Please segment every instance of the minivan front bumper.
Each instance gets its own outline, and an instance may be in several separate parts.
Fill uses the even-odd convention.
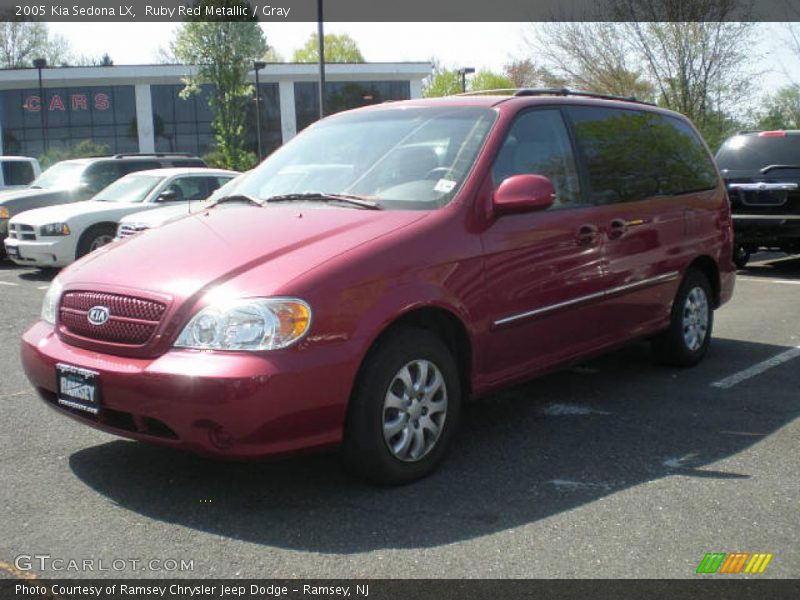
[[[240,459],[284,454],[306,449],[335,445],[340,442],[350,388],[357,369],[357,361],[347,357],[346,351],[334,344],[268,356],[261,354],[174,350],[152,359],[135,359],[103,354],[71,346],[61,341],[51,325],[40,320],[23,335],[21,350],[22,363],[27,376],[42,398],[52,407],[90,426],[125,437],[184,449],[201,454]],[[59,363],[99,372],[100,410],[97,415],[63,406],[57,400],[56,367]]]

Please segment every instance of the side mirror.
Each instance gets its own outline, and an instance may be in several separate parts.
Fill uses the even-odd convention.
[[[157,202],[172,201],[177,198],[177,194],[175,190],[171,189],[166,189],[159,194],[156,199]]]
[[[556,195],[554,187],[549,178],[540,175],[518,174],[510,177],[501,182],[494,194],[492,200],[494,211],[496,215],[514,214],[545,210],[553,204]]]

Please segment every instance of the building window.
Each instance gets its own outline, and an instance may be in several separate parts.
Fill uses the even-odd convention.
[[[64,149],[72,147],[85,139],[107,146],[110,153],[138,152],[138,136],[136,118],[134,86],[100,86],[94,87],[77,87],[45,88],[43,100],[38,89],[7,90],[0,92],[0,113],[2,120],[3,153],[38,157],[44,153],[45,145],[42,133],[42,116],[44,112],[47,149]]]
[[[212,85],[202,85],[200,93],[184,99],[179,95],[184,85],[152,85],[151,91],[155,145],[157,151],[170,152],[188,152],[201,156],[215,150],[215,139],[211,127],[213,114],[209,106],[209,97],[213,90]],[[262,144],[265,155],[281,145],[281,128],[278,83],[260,83]],[[245,130],[245,146],[247,150],[256,153],[257,147],[255,101],[248,102],[248,118]]]
[[[346,82],[330,81],[325,83],[326,102],[326,115],[357,107],[379,103],[389,100],[404,100],[410,98],[410,81],[376,81]],[[319,118],[319,90],[317,82],[296,82],[294,86],[297,130],[302,130]]]

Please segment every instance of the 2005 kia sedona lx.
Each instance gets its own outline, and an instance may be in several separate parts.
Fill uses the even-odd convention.
[[[61,272],[47,292],[40,320],[23,335],[22,357],[27,376],[46,402],[83,423],[130,438],[231,458],[259,457],[340,444],[347,463],[370,480],[397,484],[424,476],[438,464],[452,441],[463,402],[561,365],[638,339],[651,338],[656,357],[679,366],[696,364],[709,348],[714,310],[731,297],[734,284],[731,217],[726,193],[710,155],[696,130],[684,116],[638,102],[523,89],[514,96],[480,96],[398,102],[345,112],[316,123],[267,159],[233,193],[205,211],[100,249]]]

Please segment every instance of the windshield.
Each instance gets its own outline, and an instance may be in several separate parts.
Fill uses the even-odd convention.
[[[262,163],[236,188],[236,192],[263,201],[275,196],[316,193],[353,195],[374,201],[382,208],[428,210],[444,205],[455,195],[468,174],[495,118],[494,110],[473,107],[414,107],[396,106],[347,114],[321,121],[310,127]]]
[[[164,176],[148,175],[129,175],[118,180],[107,187],[99,193],[95,200],[111,202],[116,202],[135,203],[142,202],[145,198],[160,182],[164,180]]]
[[[82,163],[77,163],[61,162],[49,168],[36,179],[31,185],[31,187],[49,189],[47,188],[64,189],[68,189],[76,187],[80,182],[80,177],[84,170],[86,165]]]

